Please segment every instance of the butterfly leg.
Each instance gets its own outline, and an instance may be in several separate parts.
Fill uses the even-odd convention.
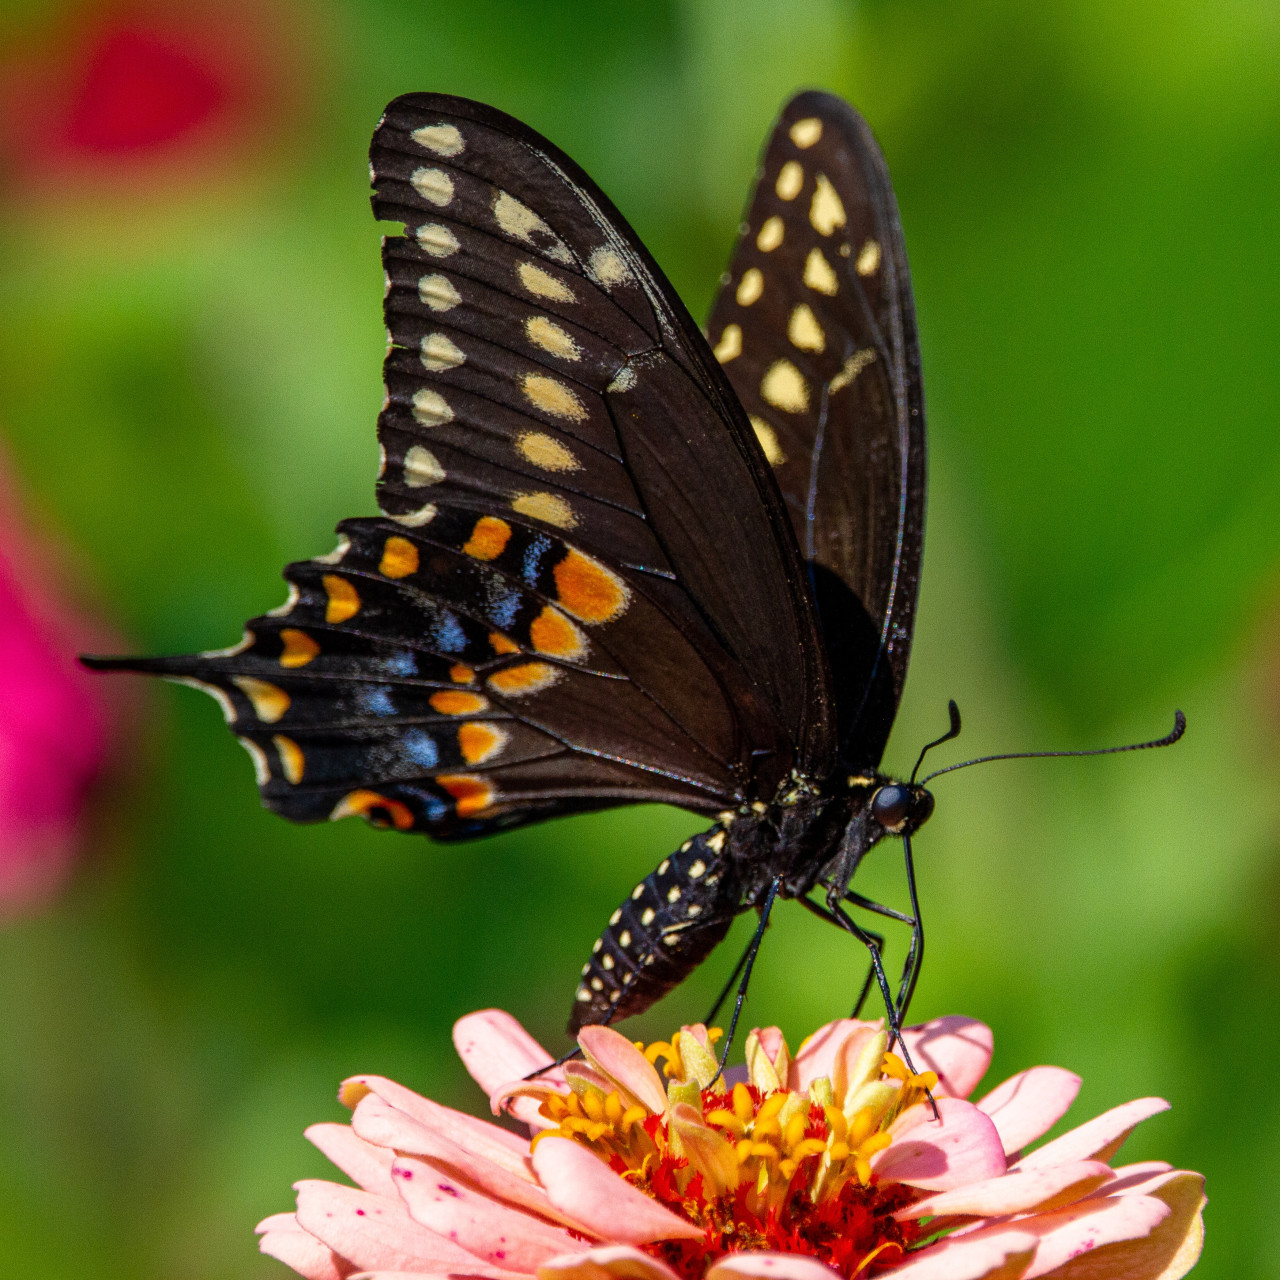
[[[771,882],[764,902],[760,908],[760,920],[750,945],[745,953],[740,966],[743,970],[736,997],[735,1004],[716,1075],[709,1084],[714,1084],[723,1072],[735,1035],[736,1029],[745,999],[753,966],[765,932],[776,897],[783,883],[783,876],[777,876]]]
[[[743,951],[729,977],[726,981],[704,1021],[704,1025],[710,1026],[737,981],[743,967],[746,963],[751,950],[752,943],[750,941]]]
[[[861,990],[850,1015],[853,1018],[858,1018],[871,988],[875,975],[874,965],[869,965]],[[821,906],[806,897],[800,897],[798,901],[819,918],[843,928],[839,920]],[[873,930],[864,930],[868,937],[872,939],[882,955],[885,947],[885,938]],[[861,899],[861,895],[845,894],[847,900]],[[860,906],[866,905],[870,900],[861,900],[854,903]],[[869,904],[871,910],[880,904]]]
[[[904,1021],[917,983],[924,952],[924,938],[921,913],[918,899],[910,837],[903,835],[905,867],[911,905],[912,936],[899,990],[896,1010],[899,1026]]]

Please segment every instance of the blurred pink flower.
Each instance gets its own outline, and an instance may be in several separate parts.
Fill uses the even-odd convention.
[[[0,911],[8,911],[48,897],[65,879],[83,843],[82,818],[88,791],[104,765],[109,717],[100,690],[78,664],[76,654],[85,641],[93,648],[102,637],[70,611],[54,592],[48,551],[15,521],[13,496],[0,476],[0,614]]]
[[[297,1210],[261,1222],[262,1248],[311,1280],[404,1280],[423,1275],[546,1280],[825,1280],[891,1273],[896,1280],[1074,1279],[1179,1280],[1198,1259],[1202,1240],[1202,1177],[1156,1162],[1111,1168],[1107,1162],[1135,1126],[1168,1105],[1151,1097],[1119,1106],[1032,1151],[1023,1150],[1058,1122],[1076,1096],[1080,1079],[1057,1067],[1036,1067],[1014,1076],[974,1103],[966,1101],[989,1066],[992,1038],[988,1028],[967,1018],[945,1018],[905,1032],[911,1057],[931,1069],[914,1076],[887,1047],[881,1024],[845,1020],[822,1027],[792,1057],[777,1027],[750,1033],[744,1067],[713,1087],[715,1034],[698,1025],[645,1049],[606,1027],[585,1027],[578,1038],[584,1058],[530,1082],[523,1078],[552,1059],[508,1014],[488,1010],[460,1020],[453,1035],[459,1054],[498,1112],[503,1106],[532,1130],[532,1140],[432,1102],[383,1077],[361,1076],[344,1082],[339,1097],[353,1111],[351,1125],[315,1124],[306,1134],[357,1186],[310,1180],[296,1184]]]

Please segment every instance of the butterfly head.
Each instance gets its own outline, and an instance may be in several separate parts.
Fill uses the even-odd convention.
[[[870,808],[872,816],[888,833],[897,835],[910,834],[920,827],[932,814],[934,807],[934,797],[926,788],[918,784],[887,782],[879,787],[871,797]]]

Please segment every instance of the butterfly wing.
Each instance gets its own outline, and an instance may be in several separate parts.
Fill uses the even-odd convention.
[[[568,158],[513,118],[461,98],[415,93],[391,103],[373,139],[371,162],[376,216],[405,224],[407,235],[386,238],[387,397],[379,421],[381,519],[344,521],[337,553],[287,568],[291,599],[272,615],[250,621],[243,644],[223,653],[116,663],[193,680],[217,692],[236,731],[254,756],[267,805],[299,821],[359,812],[382,824],[451,836],[620,801],[662,800],[706,812],[772,792],[792,768],[831,761],[834,739],[825,656],[791,526],[741,408],[696,326],[621,214]]]
[[[866,123],[847,103],[827,93],[806,92],[787,105],[769,139],[738,247],[707,327],[715,352],[749,416],[778,481],[810,576],[833,674],[842,761],[856,768],[878,764],[892,724],[907,669],[921,561],[925,490],[925,442],[921,373],[910,280],[897,206],[883,157]]]

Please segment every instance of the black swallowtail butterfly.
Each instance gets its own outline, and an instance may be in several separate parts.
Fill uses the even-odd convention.
[[[789,102],[770,137],[738,245],[704,338],[650,254],[592,179],[547,140],[502,112],[455,96],[410,93],[391,102],[372,140],[373,211],[407,232],[385,240],[386,399],[379,421],[381,518],[342,521],[337,551],[287,568],[288,602],[249,624],[238,646],[201,655],[91,661],[181,679],[214,694],[255,763],[266,806],[295,821],[362,815],[375,824],[452,840],[545,817],[630,802],[663,802],[715,816],[715,824],[663,860],[610,917],[577,988],[570,1030],[640,1012],[692,971],[748,907],[762,913],[746,972],[775,898],[795,898],[867,943],[892,1022],[901,1024],[923,946],[913,881],[911,917],[878,907],[848,888],[862,856],[888,833],[908,837],[933,809],[929,792],[878,772],[907,669],[920,569],[925,495],[925,441],[919,356],[903,234],[885,163],[865,122],[840,98],[808,91]],[[879,961],[879,939],[848,916],[848,903],[903,920],[914,932],[900,991],[893,999]]]

